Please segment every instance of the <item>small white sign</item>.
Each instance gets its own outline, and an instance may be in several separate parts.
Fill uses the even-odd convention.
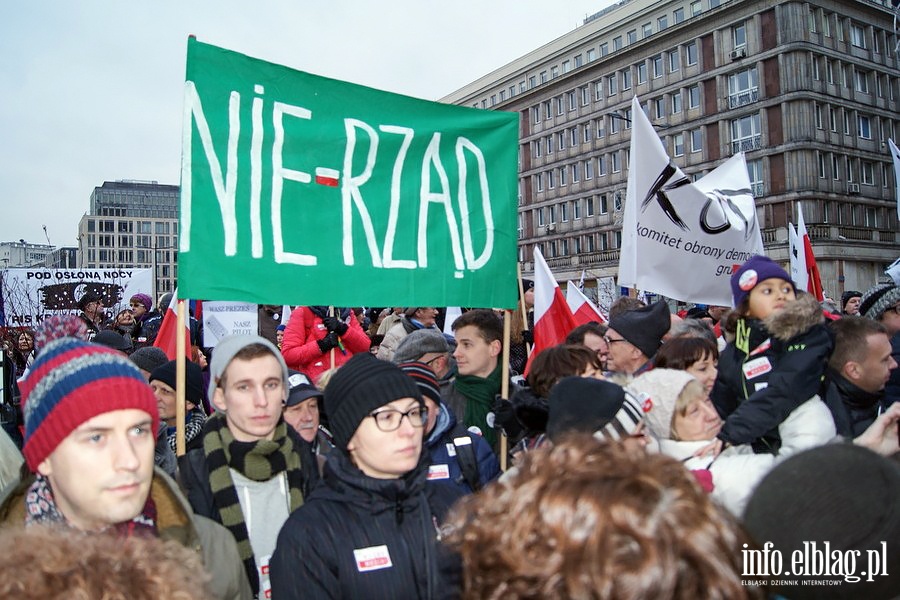
[[[386,545],[382,545],[358,549],[354,549],[354,557],[359,572],[365,572],[387,568],[391,568],[393,565]]]

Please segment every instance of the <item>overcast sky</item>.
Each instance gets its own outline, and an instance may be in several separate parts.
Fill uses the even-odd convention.
[[[41,227],[46,225],[52,245],[75,246],[78,222],[89,207],[90,193],[104,181],[124,179],[153,180],[169,184],[179,184],[181,110],[187,35],[194,34],[201,41],[308,72],[432,100],[437,99],[581,25],[584,17],[612,4],[611,0],[567,0],[557,3],[536,0],[372,1],[157,0],[152,2],[35,0],[7,4],[0,20],[0,241],[47,242]]]

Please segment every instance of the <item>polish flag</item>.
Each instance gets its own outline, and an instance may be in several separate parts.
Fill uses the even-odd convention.
[[[607,320],[598,309],[583,293],[579,287],[570,280],[567,284],[566,301],[574,317],[576,324],[581,325],[593,321],[605,323]]]
[[[179,300],[177,296],[177,289],[176,289],[164,316],[160,329],[154,342],[154,346],[163,350],[171,361],[177,359],[177,304]],[[189,361],[191,356],[190,331],[189,326],[190,318],[186,305],[185,310],[185,326],[183,334],[185,338],[185,352]]]
[[[815,295],[818,301],[824,301],[824,295],[820,275],[802,213],[802,208],[798,203],[798,220],[797,233],[798,239],[802,242],[805,258],[805,266],[808,276],[807,291],[811,294]]]
[[[534,277],[534,347],[525,370],[525,376],[529,371],[531,360],[543,350],[562,343],[569,332],[576,327],[577,323],[556,281],[548,267],[539,249],[535,248],[534,253],[535,272]]]

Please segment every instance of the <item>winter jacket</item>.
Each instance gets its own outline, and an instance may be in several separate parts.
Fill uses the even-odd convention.
[[[416,330],[425,328],[422,324],[417,321],[408,319],[406,316],[402,316],[386,333],[379,347],[377,358],[388,361],[392,360],[397,347],[406,336]],[[440,331],[434,324],[429,329]]]
[[[441,402],[434,428],[424,443],[431,460],[428,473],[428,481],[444,481],[454,484],[465,495],[477,490],[470,486],[459,461],[467,460],[461,453],[468,452],[476,468],[479,488],[496,479],[500,474],[500,465],[489,444],[480,436],[466,430],[462,424],[458,424],[456,418],[446,406]],[[469,446],[468,450],[461,446]]]
[[[828,406],[832,413],[838,435],[849,438],[854,438],[860,435],[874,422],[883,406],[884,392],[872,393],[863,390],[832,369],[827,369],[827,376],[820,395]]]
[[[813,296],[802,294],[795,301],[763,321],[745,318],[739,321],[735,340],[729,343],[719,359],[718,375],[710,396],[719,414],[726,421],[717,438],[733,445],[753,444],[757,452],[777,452],[779,443],[777,427],[799,405],[817,395],[833,345],[832,338],[825,327],[821,309]]]
[[[175,483],[160,469],[156,467],[150,491],[157,513],[157,529],[159,537],[164,540],[172,540],[201,554],[204,565],[212,577],[210,587],[216,598],[241,600],[252,598],[252,593],[246,577],[234,538],[224,527],[202,516],[195,514]],[[0,502],[0,527],[25,525],[25,494],[34,481],[34,475],[30,474],[5,490]]]
[[[882,402],[885,409],[895,402],[900,401],[900,367],[892,370],[888,381],[885,387],[885,396]],[[891,336],[892,356],[900,366],[900,331]]]
[[[282,346],[282,354],[289,368],[304,372],[312,381],[317,382],[322,373],[331,368],[331,351],[323,353],[317,343],[329,333],[323,322],[323,317],[327,315],[327,307],[300,307],[292,312],[285,331]],[[343,365],[355,354],[368,351],[371,342],[350,310],[345,308],[337,316],[349,326],[347,332],[340,337],[343,349],[336,347],[333,351],[335,368]]]
[[[301,507],[294,512],[282,528],[271,564],[272,591],[274,600],[302,599],[364,598],[368,600],[457,597],[457,591],[450,582],[459,582],[458,564],[454,556],[439,544],[439,525],[451,505],[461,495],[457,489],[447,484],[426,485],[428,457],[424,455],[415,469],[399,479],[378,479],[367,476],[354,466],[345,451],[337,448],[328,455],[323,480]]]
[[[829,410],[819,398],[812,398],[802,404],[787,417],[778,428],[783,443],[778,454],[756,454],[750,445],[728,446],[715,458],[705,457],[693,457],[694,452],[709,444],[709,440],[693,441],[660,440],[660,452],[681,461],[688,470],[709,470],[712,475],[713,490],[711,496],[737,517],[741,517],[745,506],[756,486],[772,468],[787,458],[802,451],[826,444],[835,438],[835,427]]]

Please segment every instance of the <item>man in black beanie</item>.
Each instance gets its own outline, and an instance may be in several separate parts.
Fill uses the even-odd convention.
[[[185,364],[185,400],[186,404],[185,421],[185,439],[186,451],[202,447],[202,430],[207,417],[202,409],[203,403],[203,380],[200,366],[188,360]],[[161,422],[165,425],[167,443],[172,451],[176,451],[176,369],[177,361],[172,360],[154,369],[149,378],[149,382],[157,401]]]
[[[841,297],[841,311],[844,316],[860,316],[860,306],[862,295],[860,291],[848,290],[843,293]]]
[[[655,304],[627,311],[613,316],[610,320],[606,340],[609,347],[607,362],[608,369],[613,372],[636,376],[652,368],[651,360],[661,345],[663,338],[671,326],[671,318],[668,306],[665,302],[661,301]]]
[[[272,593],[275,598],[334,597],[380,599],[453,596],[442,576],[448,572],[447,555],[439,550],[438,526],[452,503],[462,494],[451,485],[438,481],[426,486],[429,458],[422,451],[427,411],[416,382],[394,365],[363,352],[354,356],[334,374],[326,387],[324,401],[336,445],[326,460],[322,483],[310,494],[303,506],[293,512],[281,530],[272,560]]]

